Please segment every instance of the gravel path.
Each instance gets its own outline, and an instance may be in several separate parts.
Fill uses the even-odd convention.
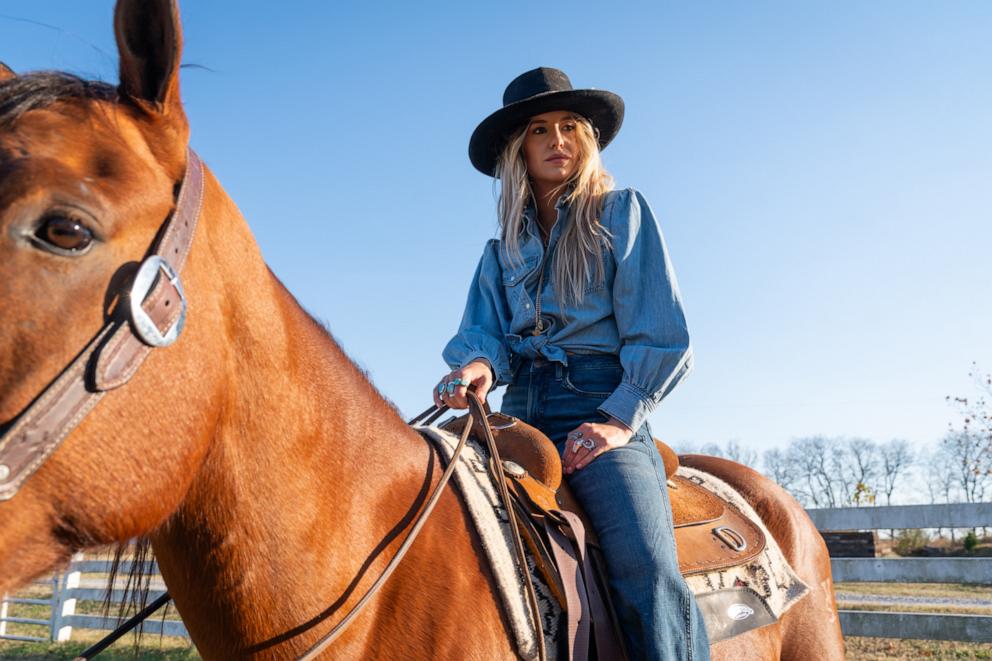
[[[878,595],[843,592],[836,592],[837,601],[855,602],[877,604],[900,604],[954,606],[992,606],[992,599],[975,598],[941,597],[924,595],[920,596],[896,595]]]

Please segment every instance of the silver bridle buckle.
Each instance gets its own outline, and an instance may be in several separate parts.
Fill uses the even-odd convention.
[[[145,343],[153,347],[164,347],[173,343],[178,337],[184,325],[186,314],[186,303],[178,274],[160,255],[151,255],[141,265],[136,275],[130,291],[130,315],[135,332]],[[171,327],[163,334],[141,306],[151,289],[160,271],[178,293],[180,309],[178,317]]]

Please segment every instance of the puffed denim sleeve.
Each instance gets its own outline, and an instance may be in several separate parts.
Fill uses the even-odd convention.
[[[509,383],[512,377],[508,350],[503,340],[505,329],[509,327],[510,315],[503,290],[501,269],[498,258],[499,240],[491,239],[487,243],[469,289],[465,310],[457,333],[447,344],[442,353],[443,360],[453,369],[462,367],[479,358],[485,358],[494,369],[495,381],[494,386]]]
[[[615,317],[621,343],[619,356],[624,372],[621,383],[598,409],[602,412],[614,417],[636,431],[661,401],[691,371],[692,353],[686,322],[675,275],[660,228],[646,201],[639,192],[629,189],[618,192],[611,208],[603,209],[607,227],[612,234],[612,248],[617,268],[612,292]]]

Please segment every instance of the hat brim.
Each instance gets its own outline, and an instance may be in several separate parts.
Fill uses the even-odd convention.
[[[603,90],[581,89],[544,93],[507,105],[493,113],[480,123],[471,136],[469,147],[469,157],[474,167],[486,175],[495,176],[496,165],[501,151],[514,132],[535,115],[556,110],[571,111],[589,120],[599,133],[599,150],[604,149],[618,133],[624,117],[624,103],[619,95]]]

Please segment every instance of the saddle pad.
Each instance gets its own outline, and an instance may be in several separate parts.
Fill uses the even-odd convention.
[[[744,564],[714,571],[686,576],[686,581],[690,589],[696,596],[703,613],[711,643],[735,636],[746,631],[775,621],[809,591],[808,587],[793,571],[770,532],[747,501],[727,483],[710,474],[681,465],[675,474],[709,490],[735,507],[764,533],[766,543],[762,552]]]
[[[775,621],[810,590],[792,570],[770,532],[751,507],[734,489],[720,479],[698,470],[680,466],[676,475],[703,487],[728,501],[763,531],[767,543],[761,553],[743,565],[687,576],[686,581],[702,610],[711,644]],[[537,639],[526,598],[523,581],[516,568],[507,517],[487,468],[487,455],[481,446],[470,437],[463,451],[454,478],[489,561],[502,604],[521,659],[537,659]],[[540,608],[548,660],[556,660],[558,628],[561,609],[535,568],[528,552],[528,561]],[[458,436],[433,426],[413,427],[436,445],[442,456],[449,459],[458,442]]]
[[[489,563],[504,611],[521,658],[527,660],[538,659],[537,639],[522,577],[517,570],[507,514],[487,469],[487,455],[474,439],[470,437],[463,450],[453,476],[465,506],[475,526]],[[544,631],[547,659],[556,659],[557,632],[561,609],[541,577],[528,552],[528,563],[538,601]],[[416,430],[433,443],[445,459],[449,461],[459,440],[458,436],[433,426],[413,426]]]

